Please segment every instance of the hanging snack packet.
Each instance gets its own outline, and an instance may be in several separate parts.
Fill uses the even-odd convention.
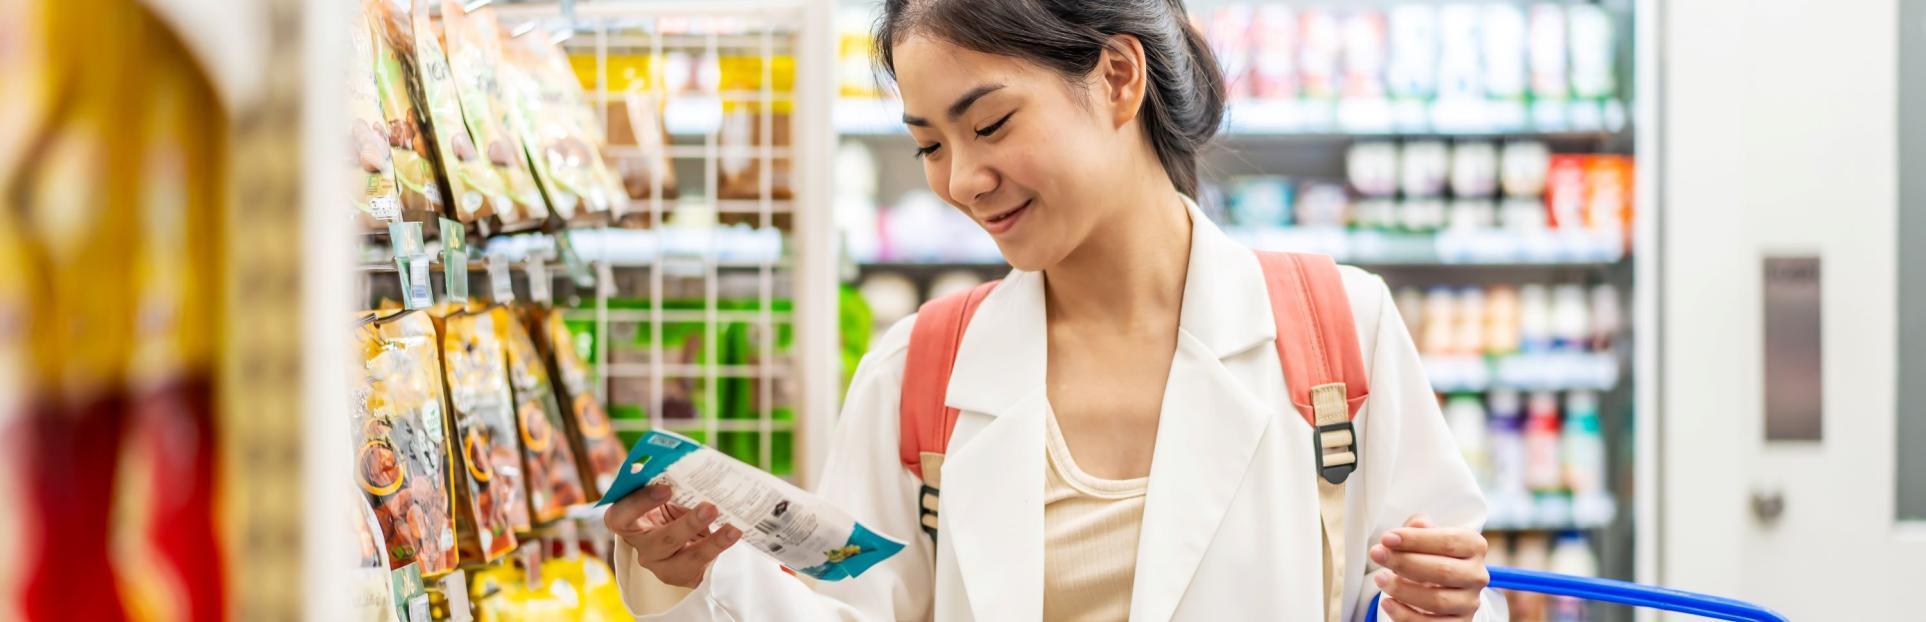
[[[623,462],[622,444],[615,436],[608,414],[592,388],[592,371],[574,347],[573,337],[558,310],[526,305],[522,309],[530,331],[534,334],[545,359],[551,364],[558,401],[565,406],[568,437],[576,456],[582,481],[590,484],[591,497],[596,497],[612,483]]]
[[[351,55],[346,83],[351,146],[354,153],[356,187],[353,196],[357,224],[363,231],[385,231],[386,223],[400,220],[399,201],[393,171],[393,161],[387,135],[387,124],[383,117],[374,74],[374,53],[370,39],[371,33],[364,18],[358,15],[351,27]]]
[[[672,503],[692,508],[706,502],[718,508],[722,520],[741,529],[744,542],[789,567],[816,579],[832,581],[855,577],[904,548],[902,542],[870,530],[830,503],[783,480],[677,434],[652,429],[631,450],[626,467],[601,502],[606,505],[651,484],[667,484],[673,492]]]
[[[440,370],[433,324],[426,313],[412,312],[362,325],[358,331],[361,361],[353,388],[351,423],[354,435],[356,480],[374,508],[386,544],[391,569],[419,562],[422,576],[434,579],[455,569],[458,558],[454,520],[448,491],[453,487],[441,394]]]
[[[438,161],[448,184],[455,218],[464,223],[480,221],[513,208],[506,186],[500,174],[477,147],[464,118],[453,75],[441,43],[440,24],[430,18],[431,0],[389,0],[409,3],[411,11],[407,14],[411,21],[408,37],[411,41],[420,97],[418,101],[434,139]]]
[[[584,131],[576,125],[577,116],[561,102],[562,96],[544,85],[538,75],[537,62],[522,41],[506,38],[485,19],[482,30],[494,33],[502,62],[498,69],[502,90],[508,104],[509,126],[527,148],[533,170],[554,210],[565,219],[580,220],[593,213],[607,213],[611,199],[608,189],[594,173],[592,164],[600,162],[599,152]]]
[[[573,130],[579,138],[593,146],[588,155],[587,168],[600,188],[593,195],[607,202],[607,209],[618,217],[629,210],[627,195],[620,180],[604,158],[609,145],[604,134],[596,131],[600,126],[581,83],[576,78],[562,49],[545,37],[525,35],[513,40],[528,56],[530,70],[541,87],[544,99],[559,107],[561,112],[572,115]]]
[[[389,6],[381,0],[364,0],[363,8],[372,45],[377,92],[385,121],[385,136],[390,147],[394,173],[404,220],[411,222],[429,222],[444,213],[444,203],[428,137],[411,91],[414,80],[404,50],[395,47],[396,39],[389,36],[391,17]]]
[[[568,508],[588,501],[572,449],[563,434],[566,430],[543,359],[538,354],[528,330],[518,322],[504,322],[507,333],[506,342],[511,383],[516,403],[516,415],[524,448],[523,456],[533,522],[546,524],[563,518]]]
[[[497,29],[479,30],[495,24],[493,14],[484,6],[469,14],[457,0],[442,0],[444,42],[462,110],[472,138],[503,180],[513,207],[508,209],[497,208],[497,214],[504,224],[513,227],[526,227],[546,219],[549,212],[529,167],[525,149],[517,136],[508,130],[508,107],[498,81],[499,40],[494,34]]]
[[[358,494],[350,499],[349,518],[358,548],[358,560],[351,577],[352,602],[350,607],[355,619],[373,622],[397,622],[399,613],[394,601],[389,566],[381,541],[378,521],[366,498]]]
[[[462,509],[459,533],[463,559],[487,563],[502,558],[517,546],[516,534],[530,531],[517,438],[509,418],[511,403],[499,323],[506,313],[497,307],[474,313],[462,312],[448,314],[438,322],[452,427],[458,440],[454,459],[462,484],[455,488]]]

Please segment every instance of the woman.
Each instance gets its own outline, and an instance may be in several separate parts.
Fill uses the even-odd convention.
[[[931,189],[989,231],[1015,270],[980,303],[957,354],[946,403],[961,410],[943,474],[941,538],[919,530],[919,481],[898,462],[898,403],[912,318],[891,329],[857,370],[822,479],[822,494],[873,528],[909,542],[907,550],[856,579],[806,586],[755,552],[731,547],[741,534],[728,525],[710,533],[714,508],[665,507],[666,491],[651,489],[615,503],[606,520],[619,537],[616,572],[631,594],[642,572],[694,591],[664,615],[670,619],[1325,620],[1318,497],[1305,467],[1313,462],[1309,427],[1293,421],[1272,339],[1275,327],[1257,259],[1214,227],[1195,207],[1197,152],[1214,134],[1223,114],[1223,76],[1177,0],[888,0],[876,37],[881,63],[895,78]],[[1343,276],[1372,390],[1356,420],[1364,462],[1347,487],[1342,619],[1358,620],[1381,590],[1384,612],[1396,621],[1502,619],[1484,599],[1483,502],[1445,427],[1413,346],[1380,279],[1348,268]]]

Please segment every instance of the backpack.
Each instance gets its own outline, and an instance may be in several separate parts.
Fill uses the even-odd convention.
[[[1322,530],[1325,608],[1327,621],[1339,620],[1344,560],[1344,483],[1360,462],[1353,420],[1368,394],[1368,386],[1352,313],[1337,265],[1329,256],[1257,251],[1278,332],[1275,343],[1289,397],[1304,422],[1312,428]],[[911,332],[901,393],[899,455],[903,465],[921,479],[920,520],[923,529],[934,541],[937,535],[942,463],[959,411],[944,404],[959,345],[972,315],[997,284],[993,280],[968,290],[940,297],[923,304]]]

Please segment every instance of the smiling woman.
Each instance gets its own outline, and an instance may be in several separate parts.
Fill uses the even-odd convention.
[[[858,579],[804,587],[708,528],[709,507],[675,507],[665,489],[618,500],[606,519],[627,546],[617,548],[617,574],[627,586],[643,571],[695,591],[666,614],[673,619],[811,619],[1168,620],[1269,619],[1301,622],[1355,620],[1380,593],[1388,616],[1401,621],[1503,619],[1486,606],[1482,499],[1445,425],[1413,344],[1381,279],[1319,257],[1255,254],[1217,229],[1196,207],[1197,157],[1223,120],[1223,74],[1177,0],[888,0],[875,34],[879,65],[896,79],[908,128],[931,191],[990,233],[1014,271],[1003,281],[932,302],[885,335],[856,371],[822,479],[822,496],[908,546]]]

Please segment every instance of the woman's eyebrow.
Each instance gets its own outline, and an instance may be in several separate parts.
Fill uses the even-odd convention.
[[[959,118],[964,112],[978,100],[991,93],[1003,88],[1005,84],[981,84],[961,96],[950,105],[946,111],[946,117],[952,120]],[[905,113],[902,118],[903,122],[908,125],[928,127],[930,122],[926,119]]]

